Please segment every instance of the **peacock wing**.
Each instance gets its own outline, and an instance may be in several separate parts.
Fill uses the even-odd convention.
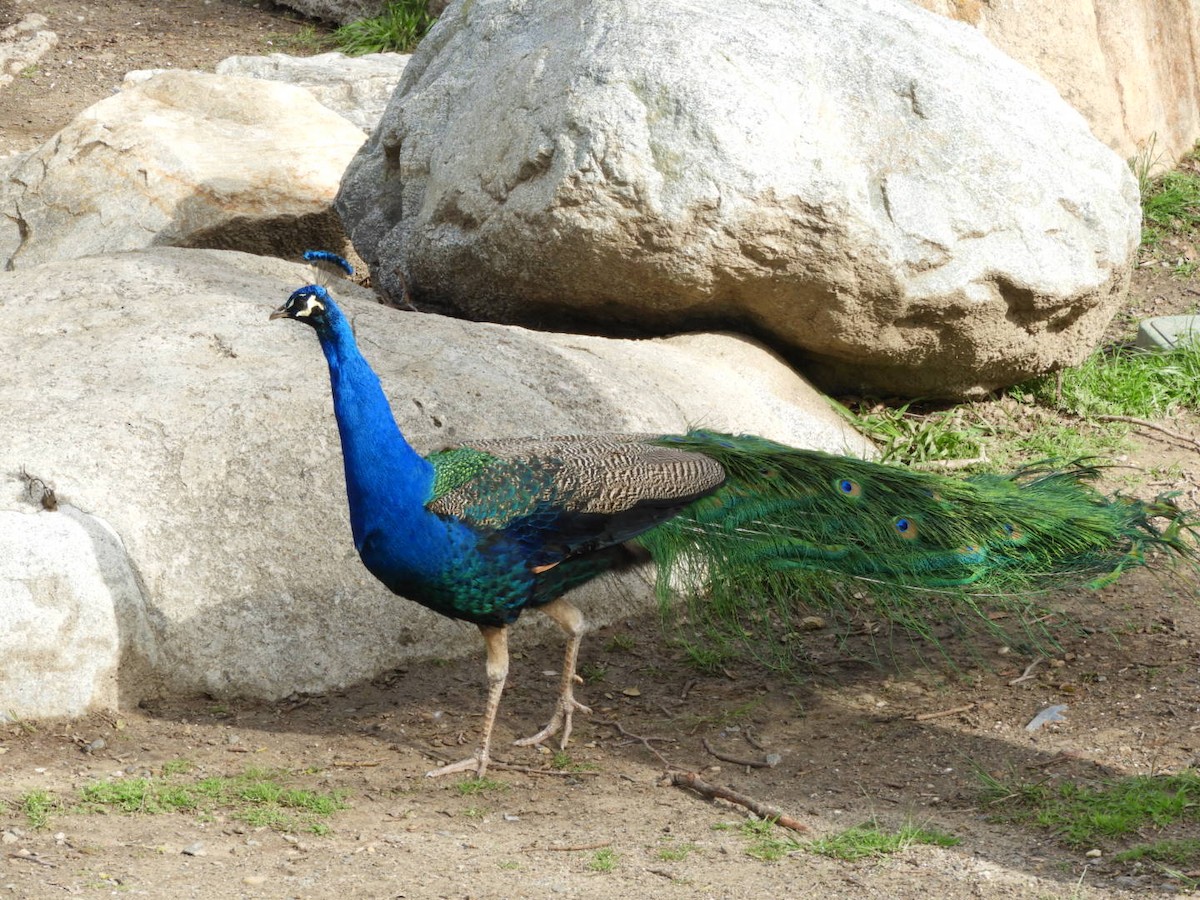
[[[719,488],[726,478],[721,464],[702,453],[654,444],[655,435],[601,435],[482,440],[429,455],[436,476],[427,509],[438,514],[451,516],[482,530],[504,534],[530,549],[531,557],[544,565],[630,539],[674,516],[689,504]]]

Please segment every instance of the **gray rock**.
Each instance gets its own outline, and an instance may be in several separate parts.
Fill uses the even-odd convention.
[[[341,173],[363,139],[362,131],[318,102],[302,88],[271,81],[187,72],[165,72],[91,106],[39,149],[8,161],[0,178],[0,268],[19,269],[49,261],[157,245],[223,247],[294,257],[308,246],[340,247],[345,239],[331,205]]]
[[[395,299],[407,284],[419,306],[497,321],[632,326],[664,332],[716,321],[754,329],[809,360],[813,371],[838,388],[940,396],[971,396],[1083,358],[1123,297],[1139,233],[1139,198],[1132,174],[1043,79],[1011,60],[972,29],[894,0],[762,0],[710,8],[681,0],[608,4],[569,0],[478,0],[452,6],[418,48],[379,127],[352,162],[338,196],[338,209],[378,288]]]
[[[280,5],[296,10],[306,16],[342,24],[365,18],[372,18],[381,14],[388,5],[387,0],[281,0]]]
[[[216,74],[265,79],[293,84],[307,89],[325,106],[346,118],[368,134],[376,127],[410,57],[406,54],[386,53],[350,57],[335,52],[309,57],[296,57],[280,54],[265,56],[234,56],[220,62],[216,68]]]
[[[288,322],[268,322],[267,314],[311,275],[305,266],[236,252],[160,248],[49,264],[0,275],[0,352],[11,378],[0,401],[0,561],[0,708],[24,716],[69,715],[162,691],[273,698],[342,686],[414,659],[479,651],[475,630],[390,595],[359,564],[350,536],[339,448],[324,361],[311,331]],[[863,451],[866,445],[797,376],[750,341],[711,333],[643,342],[540,333],[387,309],[349,283],[337,288],[365,353],[378,370],[403,429],[418,449],[431,450],[468,437],[606,431],[675,431],[694,423],[758,432],[796,444]],[[653,603],[646,572],[591,585],[579,598],[591,618],[610,621]],[[53,487],[58,510],[45,509],[29,478]],[[544,617],[529,615],[515,631],[518,642],[543,631],[525,626]]]

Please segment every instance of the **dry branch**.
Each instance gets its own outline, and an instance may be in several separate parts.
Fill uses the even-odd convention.
[[[689,789],[709,799],[723,799],[746,808],[762,819],[771,820],[781,826],[800,833],[811,833],[811,829],[806,825],[774,808],[730,788],[716,786],[704,781],[695,773],[673,772],[669,774],[671,785]]]

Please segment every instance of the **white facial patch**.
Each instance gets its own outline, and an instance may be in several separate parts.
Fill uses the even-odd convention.
[[[296,317],[307,317],[319,312],[323,312],[325,308],[322,302],[313,294],[309,294],[305,296],[305,304],[304,308],[299,310],[295,313]]]

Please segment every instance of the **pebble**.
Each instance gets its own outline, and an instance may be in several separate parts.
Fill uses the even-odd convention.
[[[251,875],[243,877],[243,883],[249,886],[260,886],[265,884],[267,880],[266,876],[258,875]]]
[[[0,837],[0,843],[7,845],[16,844],[19,840],[19,836],[12,831],[5,830]]]
[[[181,851],[182,854],[195,857],[202,857],[207,855],[204,845],[200,842],[196,842],[185,847]]]
[[[1098,858],[1102,856],[1102,851],[1098,849],[1094,848],[1086,852],[1086,857],[1091,858]]]

